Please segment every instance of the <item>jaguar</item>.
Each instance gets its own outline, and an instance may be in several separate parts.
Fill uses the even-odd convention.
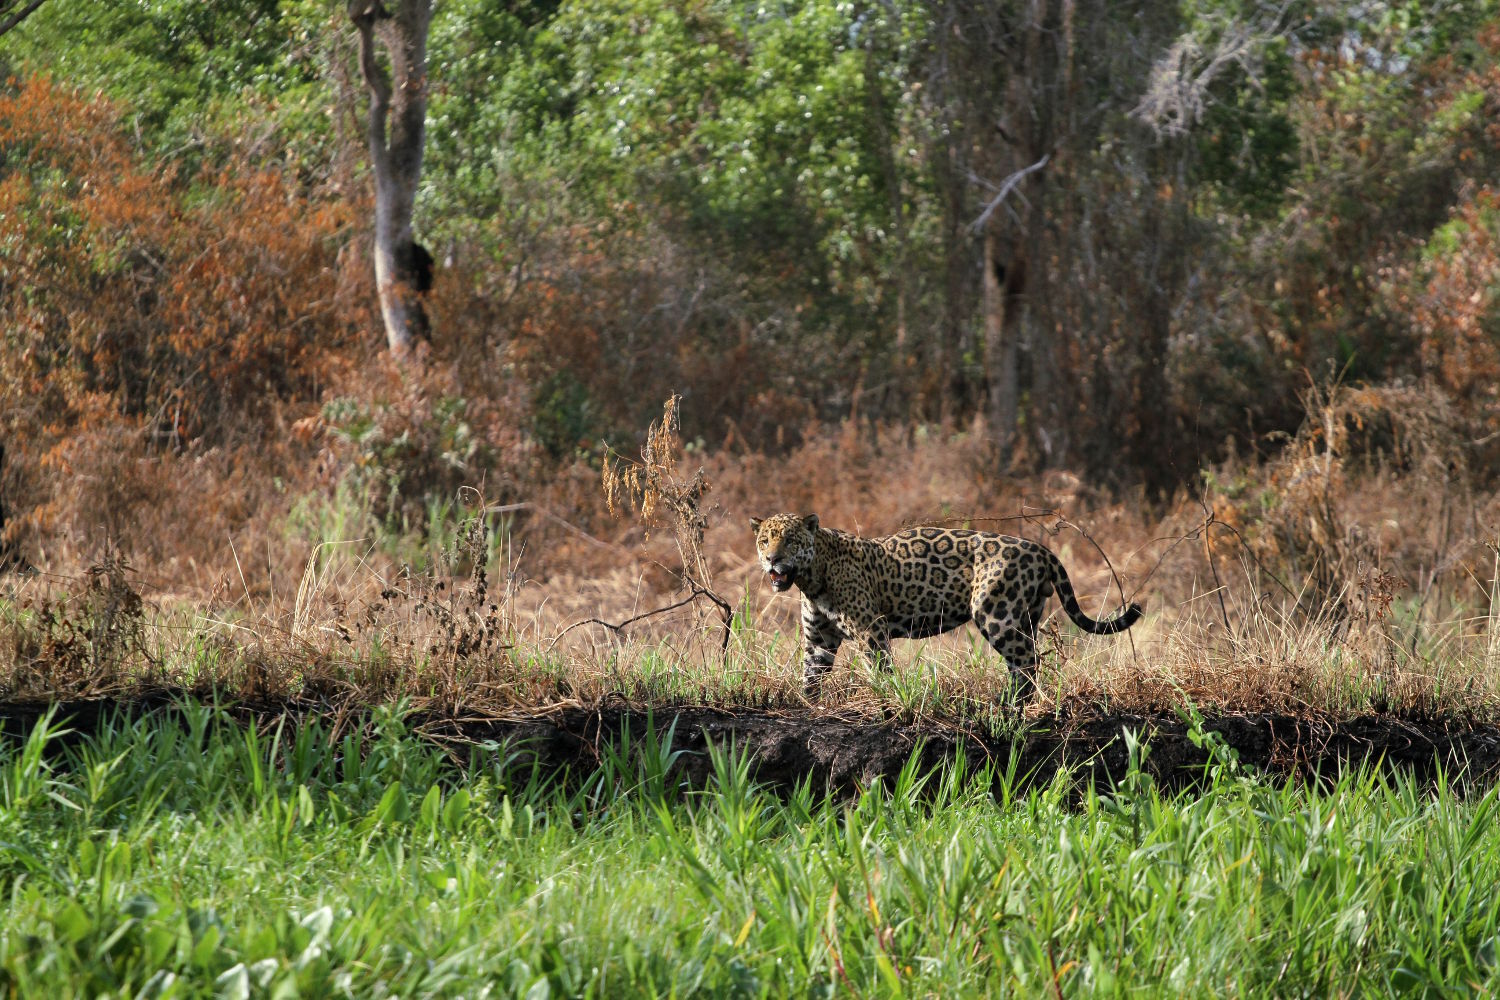
[[[1107,620],[1096,620],[1083,613],[1061,561],[1049,548],[1025,538],[975,530],[917,526],[885,537],[869,538],[821,526],[817,515],[778,514],[750,519],[760,563],[775,591],[800,590],[804,677],[808,695],[815,695],[845,639],[859,644],[875,666],[889,666],[892,638],[921,639],[953,630],[972,620],[992,648],[1004,658],[1011,671],[1017,698],[1024,702],[1034,694],[1037,629],[1048,597],[1055,592],[1068,616],[1081,630],[1098,635],[1116,634],[1130,628],[1143,615],[1140,605],[1131,603]]]

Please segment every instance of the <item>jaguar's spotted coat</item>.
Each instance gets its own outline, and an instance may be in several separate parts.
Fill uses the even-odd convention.
[[[887,537],[868,539],[820,526],[816,515],[777,514],[764,519],[752,518],[759,558],[777,592],[797,585],[802,595],[802,629],[806,684],[814,693],[845,638],[859,643],[877,663],[887,660],[892,638],[925,638],[954,629],[973,619],[991,646],[1008,662],[1022,700],[1030,696],[1034,686],[1036,630],[1047,599],[1055,590],[1068,616],[1085,632],[1110,635],[1127,629],[1141,617],[1141,607],[1132,603],[1108,621],[1096,621],[1082,612],[1063,566],[1055,554],[1035,541],[981,531],[927,527],[909,529]]]

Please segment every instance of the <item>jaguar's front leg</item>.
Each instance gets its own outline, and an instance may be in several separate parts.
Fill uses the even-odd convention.
[[[823,677],[832,667],[839,647],[844,636],[833,620],[804,598],[802,610],[802,622],[804,681],[805,692],[808,697],[816,697]]]

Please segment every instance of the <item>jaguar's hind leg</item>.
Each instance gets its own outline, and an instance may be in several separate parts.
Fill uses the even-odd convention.
[[[1003,657],[1011,672],[1013,689],[1018,702],[1028,702],[1035,691],[1035,672],[1037,664],[1036,643],[1037,617],[1028,611],[1017,615],[1004,603],[988,602],[974,609],[973,618],[990,646]]]

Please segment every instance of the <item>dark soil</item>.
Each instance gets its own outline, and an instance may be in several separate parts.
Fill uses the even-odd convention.
[[[616,745],[625,731],[638,741],[651,724],[662,734],[675,721],[672,749],[687,751],[678,758],[683,780],[701,786],[712,773],[707,744],[732,745],[750,754],[759,781],[784,787],[810,779],[815,789],[847,793],[895,778],[915,752],[923,769],[935,769],[962,755],[972,771],[989,763],[1013,773],[1021,786],[1049,783],[1065,767],[1077,789],[1088,783],[1105,790],[1126,775],[1129,755],[1125,732],[1133,732],[1149,749],[1142,768],[1164,787],[1183,788],[1202,780],[1211,756],[1203,738],[1177,717],[1082,714],[1049,716],[1033,721],[1018,738],[999,738],[957,725],[810,712],[669,706],[647,709],[620,703],[503,719],[458,718],[418,712],[406,721],[414,728],[466,758],[473,747],[498,744],[522,762],[583,775],[597,766],[602,746]],[[1324,784],[1348,769],[1367,765],[1407,773],[1425,784],[1442,777],[1454,786],[1489,787],[1500,775],[1500,727],[1449,719],[1403,719],[1380,715],[1338,719],[1265,714],[1230,714],[1204,719],[1203,733],[1216,734],[1246,768],[1279,777]],[[62,704],[58,716],[80,737],[117,712],[177,716],[180,696],[165,692],[124,704],[99,700]],[[268,724],[281,717],[335,716],[330,705],[311,701],[239,703],[228,709],[234,717]],[[47,706],[14,704],[0,707],[0,739],[23,740]],[[357,722],[361,716],[345,707],[337,716]]]
[[[1050,783],[1064,767],[1078,788],[1089,782],[1103,791],[1126,776],[1129,760],[1127,730],[1149,748],[1142,768],[1164,787],[1184,788],[1204,779],[1211,753],[1177,717],[1110,716],[1073,719],[1053,717],[1037,721],[1018,739],[999,738],[954,726],[824,714],[788,714],[693,707],[654,710],[652,720],[660,732],[675,719],[674,748],[687,751],[679,761],[688,782],[701,785],[712,774],[706,744],[733,745],[751,755],[760,782],[786,786],[811,778],[815,788],[847,793],[895,778],[915,752],[927,771],[963,755],[971,771],[988,764],[1013,772],[1020,786]],[[1500,776],[1500,727],[1433,720],[1413,721],[1373,716],[1339,720],[1246,713],[1204,720],[1203,732],[1217,734],[1243,766],[1275,776],[1327,783],[1349,768],[1367,765],[1408,773],[1425,784],[1442,776],[1452,784],[1488,786]],[[590,770],[598,760],[598,747],[616,742],[625,726],[638,738],[648,724],[644,712],[625,708],[571,709],[547,717],[520,721],[457,724],[430,720],[426,731],[443,740],[505,742],[551,766]]]

